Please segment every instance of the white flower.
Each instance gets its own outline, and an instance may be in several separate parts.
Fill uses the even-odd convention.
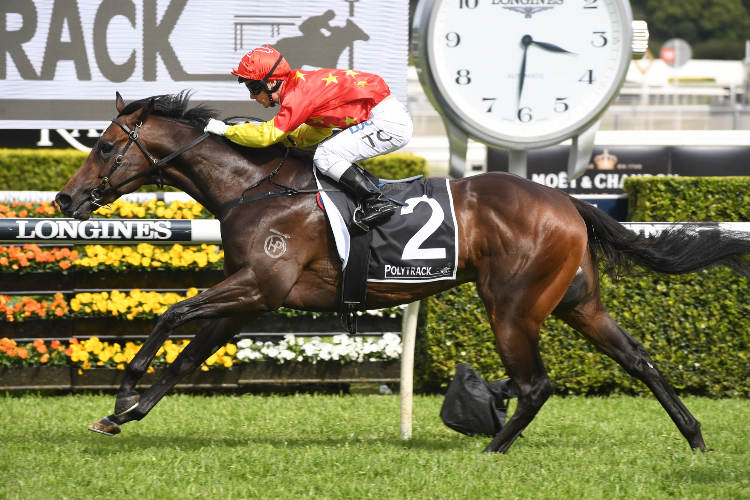
[[[239,341],[236,345],[237,345],[238,349],[245,349],[250,347],[253,345],[253,341],[250,339],[244,339]]]

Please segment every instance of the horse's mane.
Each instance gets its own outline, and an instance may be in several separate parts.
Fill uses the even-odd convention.
[[[119,113],[117,117],[131,114],[147,105],[153,98],[154,104],[153,116],[165,118],[187,124],[202,132],[210,119],[219,119],[220,112],[202,103],[190,109],[188,104],[193,93],[188,90],[184,90],[176,94],[170,94],[158,95],[131,102]],[[295,148],[290,148],[289,155],[301,161],[308,166],[312,165],[314,151]],[[281,144],[276,144],[270,147],[279,148],[282,155],[285,147]]]

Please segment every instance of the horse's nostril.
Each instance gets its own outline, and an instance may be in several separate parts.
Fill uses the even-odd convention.
[[[61,192],[56,195],[55,199],[55,203],[63,210],[68,208],[72,203],[72,198],[68,195]]]

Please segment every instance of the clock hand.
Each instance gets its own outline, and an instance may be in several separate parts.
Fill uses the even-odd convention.
[[[535,41],[531,41],[531,45],[532,44],[549,51],[555,52],[575,54],[555,45],[548,43]]]
[[[525,79],[526,59],[528,48],[533,42],[533,38],[529,35],[525,35],[522,39],[521,43],[524,47],[524,53],[519,78],[518,106],[520,107],[520,103]]]

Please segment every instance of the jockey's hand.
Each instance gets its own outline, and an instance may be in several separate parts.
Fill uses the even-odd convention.
[[[214,134],[214,135],[225,136],[227,130],[230,126],[219,120],[210,119],[205,128],[204,127],[204,132]]]

